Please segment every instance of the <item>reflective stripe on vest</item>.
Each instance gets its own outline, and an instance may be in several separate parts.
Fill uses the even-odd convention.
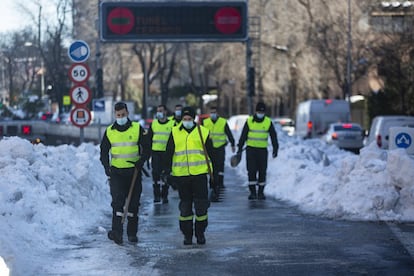
[[[204,153],[203,148],[200,137],[200,136],[196,126],[190,134],[184,129],[180,129],[180,127],[173,127],[172,134],[175,146],[175,152],[173,156],[172,171],[172,176],[182,176],[197,175],[204,174],[208,172],[208,168],[206,162]],[[203,143],[205,143],[207,139],[209,132],[207,128],[200,126],[201,131],[203,139]]]
[[[115,129],[111,129],[112,125],[108,126],[107,131],[107,137],[111,145],[111,151],[110,149],[111,157],[111,166],[118,168],[129,168],[134,167],[134,164],[127,161],[135,162],[139,160],[139,148],[138,144],[140,129],[140,125],[136,122],[132,122],[132,125],[125,132],[121,132]]]
[[[210,138],[212,139],[213,145],[216,149],[217,148],[226,144],[227,140],[226,141],[225,126],[227,122],[226,119],[219,117],[215,123],[210,119],[212,118],[208,118],[203,121],[203,125],[210,130]]]
[[[253,116],[250,116],[247,121],[248,127],[249,128],[246,145],[249,146],[259,148],[267,148],[268,144],[269,129],[271,125],[271,121],[269,117],[265,117],[263,121],[261,122],[253,121]]]
[[[167,143],[174,124],[174,120],[169,120],[169,121],[163,124],[161,124],[158,120],[154,120],[151,125],[151,127],[153,132],[152,143],[152,150],[157,151],[166,151]]]

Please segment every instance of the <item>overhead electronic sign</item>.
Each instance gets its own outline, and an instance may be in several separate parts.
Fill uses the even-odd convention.
[[[247,23],[248,19],[247,4],[245,1],[231,1],[229,2],[222,1],[218,2],[102,2],[100,6],[100,37],[102,41],[111,42],[153,42],[162,41],[166,42],[197,41],[245,41],[247,38]]]

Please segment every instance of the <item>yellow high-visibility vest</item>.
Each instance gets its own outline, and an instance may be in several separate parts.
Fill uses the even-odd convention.
[[[174,125],[174,121],[170,120],[163,124],[158,121],[159,120],[154,120],[151,125],[152,130],[153,134],[152,141],[152,150],[155,151],[165,151],[167,146],[167,143],[173,127]]]
[[[174,140],[175,147],[175,151],[173,156],[172,169],[172,176],[181,176],[198,175],[208,173],[208,169],[202,143],[206,144],[205,143],[209,134],[209,130],[201,125],[200,127],[202,136],[202,140],[196,127],[190,134],[184,129],[180,129],[180,127],[174,127],[172,131],[172,135]]]
[[[247,137],[247,143],[246,141],[247,146],[249,146],[259,148],[267,148],[268,144],[269,129],[272,123],[269,117],[265,117],[263,121],[262,122],[258,122],[253,120],[253,116],[250,116],[247,121],[247,122],[249,129]]]
[[[203,121],[203,125],[210,130],[210,138],[212,139],[213,145],[215,148],[219,148],[221,146],[225,145],[227,141],[226,139],[225,128],[227,121],[226,119],[219,117],[215,123],[213,122],[211,118],[208,118]]]
[[[123,132],[111,128],[112,126],[111,124],[106,130],[106,134],[111,146],[110,152],[111,156],[111,166],[118,168],[129,168],[134,167],[135,162],[139,160],[139,148],[138,141],[139,143],[140,124],[136,122],[132,122],[132,126]],[[127,162],[129,161],[133,162],[133,163]]]

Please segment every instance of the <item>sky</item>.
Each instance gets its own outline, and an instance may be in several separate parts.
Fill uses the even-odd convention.
[[[19,3],[23,3],[25,7],[32,11],[33,15],[37,15],[38,11],[38,7],[35,5],[33,0],[1,0],[0,17],[0,33],[11,32],[23,29],[27,25],[33,24],[31,20],[27,14],[19,5]],[[40,0],[43,5],[42,13],[49,18],[55,18],[55,8],[54,1],[46,0]]]
[[[72,241],[69,246],[65,241],[75,240],[87,230],[104,239],[108,230],[102,225],[107,225],[110,212],[110,200],[108,184],[99,160],[99,145],[83,144],[77,147],[70,145],[53,146],[33,145],[25,140],[15,137],[5,138],[0,141],[0,233],[0,275],[7,275],[9,270],[11,275],[40,275],[41,267],[46,266],[51,274],[70,275],[83,270],[88,272],[88,267],[102,267],[102,269],[112,269],[108,264],[109,258],[120,266],[129,266],[128,259],[123,255],[109,255],[113,249],[112,243],[103,243],[101,248],[93,248],[82,251],[83,256],[67,256],[62,252],[76,252]],[[362,149],[360,155],[340,150],[333,145],[328,146],[318,139],[303,140],[299,138],[285,135],[277,128],[280,146],[278,158],[274,159],[269,157],[268,178],[265,193],[268,199],[275,198],[297,207],[304,213],[335,219],[362,221],[391,221],[402,222],[414,220],[414,159],[406,154],[403,149],[389,150],[379,150],[374,143]],[[234,169],[246,182],[239,184],[248,190],[244,154],[241,163],[235,168],[226,167],[225,171]],[[230,164],[231,150],[227,147],[226,166]],[[94,271],[95,275],[111,275],[108,271]],[[235,132],[235,138],[238,138],[239,132]]]
[[[22,26],[22,22],[26,22],[27,21],[25,17],[23,12],[19,10],[15,0],[1,0],[0,19],[0,32],[3,32],[14,31],[19,29],[24,26]]]

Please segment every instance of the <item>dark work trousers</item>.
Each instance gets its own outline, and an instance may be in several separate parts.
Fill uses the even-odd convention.
[[[268,153],[267,148],[256,148],[248,146],[246,150],[246,164],[248,173],[248,177],[249,185],[254,185],[258,184],[262,186],[266,183],[267,162],[268,158]]]
[[[200,175],[190,176],[175,177],[175,183],[176,181],[180,200],[179,204],[180,216],[180,229],[185,236],[193,236],[193,217],[195,212],[195,235],[204,234],[206,228],[208,224],[207,213],[209,207],[207,177],[207,174]]]
[[[165,152],[163,151],[152,151],[151,158],[152,171],[153,185],[154,199],[157,198],[162,197],[164,201],[165,200],[167,199],[169,186],[168,185],[167,176],[162,174],[163,171],[166,171],[165,164]]]
[[[134,172],[134,168],[120,169],[115,168],[111,166],[110,192],[112,197],[112,201],[111,205],[113,209],[112,226],[112,231],[116,231],[122,235],[123,231],[122,223],[121,222],[124,211],[124,206],[128,195]],[[138,227],[138,211],[140,202],[140,198],[142,191],[142,176],[140,171],[139,171],[134,187],[128,209],[128,213],[127,236],[136,236],[137,231]]]
[[[223,187],[224,170],[225,152],[225,145],[222,146],[218,148],[213,148],[211,158],[213,169],[213,186],[211,182],[210,184],[210,188],[214,189],[217,193],[217,188]]]

